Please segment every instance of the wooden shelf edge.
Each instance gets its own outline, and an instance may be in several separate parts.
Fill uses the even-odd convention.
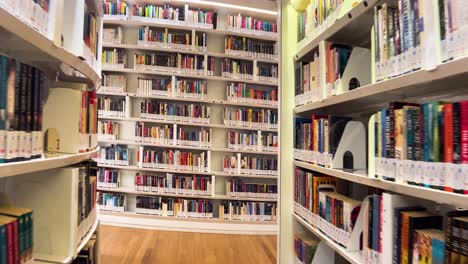
[[[432,201],[443,204],[448,204],[466,208],[468,201],[468,195],[458,194],[434,189],[411,185],[387,181],[368,177],[364,174],[351,173],[333,169],[326,168],[301,161],[294,161],[292,165],[325,174],[346,180],[365,185],[410,196]]]

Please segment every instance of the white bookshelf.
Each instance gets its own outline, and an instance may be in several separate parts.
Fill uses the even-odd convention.
[[[320,99],[297,106],[292,102],[282,102],[281,110],[282,118],[309,117],[313,114],[321,114],[339,116],[351,116],[356,120],[363,121],[366,127],[371,114],[387,107],[389,102],[400,101],[421,103],[435,101],[459,101],[466,100],[468,91],[463,84],[468,78],[467,57],[459,57],[446,61],[436,61],[440,58],[439,50],[426,49],[424,56],[432,58],[424,63],[420,69],[382,80],[376,82],[376,64],[373,57],[375,49],[373,41],[374,7],[389,1],[361,0],[356,2],[355,6],[343,6],[332,20],[326,22],[301,41],[297,43],[297,12],[289,5],[283,3],[283,26],[282,31],[287,37],[283,36],[284,50],[282,61],[283,86],[295,87],[294,77],[285,79],[286,76],[294,76],[294,64],[311,61],[313,51],[319,51],[321,63],[326,61],[322,58],[324,43],[331,42],[369,49],[372,55],[369,59],[371,64],[372,80],[368,83],[361,83],[361,87],[348,91],[338,91],[336,95],[326,95],[326,85],[318,88],[325,95]],[[318,165],[302,160],[294,159],[293,149],[282,150],[282,163],[281,194],[282,198],[280,207],[282,215],[280,249],[280,262],[293,262],[295,258],[292,250],[295,231],[306,230],[314,236],[325,243],[338,254],[351,263],[366,263],[363,252],[356,250],[348,250],[300,215],[294,208],[294,188],[293,179],[295,167],[347,181],[343,187],[350,187],[350,196],[356,196],[359,190],[375,188],[391,193],[403,194],[406,199],[419,199],[417,203],[431,208],[466,208],[468,199],[466,195],[397,182],[388,181],[371,176],[368,172],[374,169],[370,162],[367,169],[350,172]],[[281,123],[282,146],[294,147],[293,143],[294,133],[284,130],[285,122]],[[435,0],[427,3],[430,7],[422,12],[435,12],[437,5]],[[282,96],[296,96],[293,88],[282,90]],[[424,33],[431,35],[431,31],[438,32],[438,25],[433,28],[424,26]],[[437,34],[432,34],[434,38],[429,47],[437,47],[441,41],[437,39]],[[370,132],[368,136],[369,151],[366,148],[366,153],[373,150],[372,136]],[[285,219],[284,215],[292,215],[293,220]],[[325,65],[320,65],[321,72],[326,69]]]

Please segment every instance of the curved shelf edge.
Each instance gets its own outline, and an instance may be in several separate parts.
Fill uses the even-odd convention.
[[[57,157],[43,158],[26,161],[17,162],[0,164],[0,178],[41,171],[51,169],[58,168],[81,162],[91,158],[92,155],[100,149],[98,147],[94,150],[82,153],[74,154],[64,154]]]
[[[362,257],[359,251],[351,252],[342,247],[331,239],[325,235],[319,230],[308,223],[298,215],[295,213],[293,213],[294,218],[303,226],[323,241],[336,252],[339,254],[351,263],[354,264],[359,264],[363,263]]]
[[[359,174],[346,172],[334,169],[327,168],[300,161],[294,161],[293,165],[325,174],[346,180],[365,185],[410,196],[441,203],[449,204],[465,208],[468,203],[468,195],[465,195],[442,191],[434,189],[411,185],[400,183],[392,182],[374,178],[370,178],[365,174]]]
[[[95,219],[92,226],[91,227],[81,241],[77,248],[75,257],[76,257],[86,244],[89,241],[96,230],[99,224],[100,218],[99,220],[100,210],[98,209],[98,205],[95,205]]]

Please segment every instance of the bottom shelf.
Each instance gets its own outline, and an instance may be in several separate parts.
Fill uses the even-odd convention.
[[[305,220],[295,213],[293,213],[293,214],[297,221],[316,236],[326,243],[329,246],[339,254],[351,263],[354,264],[359,264],[364,263],[362,259],[362,256],[360,251],[349,251],[344,248],[337,243],[335,242],[319,230],[311,225]]]
[[[278,226],[276,221],[239,221],[233,220],[211,219],[181,218],[159,216],[139,214],[128,212],[116,212],[100,211],[100,218],[101,224],[126,227],[148,229],[152,229],[170,231],[195,232],[208,233],[231,234],[269,235],[277,235],[278,231]]]

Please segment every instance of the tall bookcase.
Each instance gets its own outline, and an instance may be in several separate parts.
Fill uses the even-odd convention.
[[[113,122],[118,124],[118,137],[103,134],[98,141],[101,148],[115,144],[128,145],[130,161],[118,165],[103,161],[100,168],[118,171],[119,183],[111,186],[101,185],[100,192],[125,195],[125,208],[102,208],[101,218],[106,224],[173,230],[214,232],[221,233],[277,234],[277,222],[270,214],[277,216],[277,194],[265,194],[261,196],[246,193],[237,195],[226,193],[226,182],[235,179],[241,179],[245,182],[279,186],[280,171],[241,170],[241,160],[243,156],[269,159],[278,162],[279,140],[264,148],[261,141],[242,147],[229,144],[229,131],[250,133],[251,138],[279,137],[277,124],[254,124],[248,121],[241,123],[225,123],[224,110],[250,109],[278,114],[280,101],[280,91],[279,78],[260,77],[257,71],[257,64],[279,66],[279,33],[261,31],[229,29],[228,24],[228,15],[240,15],[277,23],[277,5],[273,2],[263,1],[261,5],[257,3],[222,3],[198,2],[126,1],[128,9],[127,14],[104,15],[104,28],[114,28],[122,40],[103,44],[103,50],[118,50],[127,55],[125,65],[103,65],[102,72],[107,75],[123,75],[126,89],[103,86],[98,93],[100,97],[125,102],[125,109],[120,109],[120,116],[105,116],[108,112],[102,111],[98,119],[102,122]],[[196,214],[179,216],[167,216],[167,212],[137,209],[137,200],[139,196],[167,199],[192,199],[212,202],[213,212],[202,217]],[[187,16],[188,10],[202,10],[216,13],[216,28],[210,25],[135,16],[133,4],[152,4],[160,7],[169,3],[174,9],[185,10]],[[153,150],[204,153],[206,161],[202,168],[186,171],[182,167],[162,166],[140,162],[135,158],[148,149]],[[140,112],[143,100],[156,100],[162,103],[178,105],[196,104],[210,107],[210,115],[207,120],[201,121],[196,118],[178,118],[164,117],[157,119]],[[190,176],[195,179],[202,177],[208,181],[210,189],[201,191],[179,190],[164,188],[153,189],[136,186],[136,173],[163,177]],[[135,54],[178,54],[196,56],[204,62],[199,70],[185,71],[180,69],[154,68],[135,64]],[[237,201],[245,206],[259,206],[260,212],[267,204],[274,207],[268,216],[249,216],[243,212],[241,218],[221,219],[219,209],[220,201]],[[232,51],[225,49],[225,38],[230,36],[246,41],[262,42],[277,48],[271,55]],[[232,83],[239,83],[249,88],[276,94],[274,101],[240,98],[229,100],[226,86]],[[163,43],[146,44],[138,39],[139,29],[146,27],[156,32],[187,35],[183,44]],[[250,64],[253,69],[253,76],[222,76],[221,65],[224,59],[239,60]],[[135,130],[142,125],[146,127],[158,126],[176,137],[170,139],[142,138],[135,137]],[[209,142],[193,143],[176,140],[180,129],[190,132],[204,130],[209,133]],[[172,84],[170,92],[152,91],[144,93],[140,81],[145,78],[163,80]],[[207,94],[177,94],[178,81],[198,81],[203,83]],[[226,156],[237,158],[235,169],[227,170],[223,169]],[[206,47],[196,46],[195,38],[205,36]]]
[[[102,9],[100,0],[80,0],[20,1],[2,0],[0,4],[0,14],[2,21],[0,27],[2,71],[2,84],[0,88],[1,107],[0,146],[0,205],[3,209],[3,215],[8,214],[11,208],[23,208],[17,235],[2,236],[1,259],[13,262],[42,263],[71,263],[91,240],[95,241],[95,249],[99,247],[99,211],[93,198],[96,194],[90,182],[85,183],[84,179],[90,179],[89,171],[84,166],[98,150],[96,133],[93,129],[93,117],[98,114],[93,112],[93,104],[84,96],[92,95],[100,85],[101,78],[99,50],[101,46],[100,37],[102,25]],[[2,232],[9,228],[2,223]],[[25,210],[30,218],[25,221]],[[94,262],[99,263],[98,254]],[[5,248],[9,250],[6,255]]]
[[[335,11],[331,12],[317,25],[304,24],[319,21],[310,16],[313,3],[305,10],[295,10],[289,1],[282,1],[282,86],[288,88],[282,90],[281,122],[281,184],[280,263],[305,263],[296,258],[297,248],[306,249],[295,243],[295,238],[307,237],[320,242],[311,263],[392,263],[393,246],[399,247],[388,234],[401,227],[393,222],[394,217],[399,218],[402,211],[393,211],[399,207],[419,206],[443,218],[445,223],[453,220],[453,214],[466,214],[468,195],[453,190],[465,188],[461,182],[453,189],[451,180],[462,180],[464,176],[448,169],[456,166],[460,172],[465,165],[445,159],[399,159],[381,154],[383,133],[380,113],[395,101],[421,104],[421,109],[435,101],[454,103],[466,100],[466,90],[461,81],[467,78],[466,49],[458,45],[459,38],[454,36],[465,30],[466,24],[458,24],[460,30],[446,31],[447,24],[440,20],[444,7],[439,6],[440,1],[425,1],[423,9],[419,5],[419,17],[425,17],[414,32],[421,33],[421,45],[416,44],[407,51],[382,59],[382,52],[394,52],[387,44],[394,40],[385,36],[394,36],[394,28],[382,26],[386,12],[405,12],[398,9],[398,5],[391,1],[345,1]],[[361,211],[355,220],[353,231],[346,233],[329,219],[306,208],[298,200],[303,199],[299,190],[307,183],[297,181],[297,169],[315,176],[332,176],[338,183],[336,191],[361,202]],[[350,117],[355,123],[341,137],[339,147],[354,154],[354,169],[343,169],[342,154],[337,152],[334,157],[314,149],[296,149],[297,135],[292,129],[301,118],[314,119],[314,115]],[[352,50],[343,73],[339,75],[342,81],[350,75],[361,82],[356,89],[335,81],[335,87],[329,84],[330,58],[326,58],[328,43],[333,43],[350,46]],[[319,84],[304,91],[301,72],[303,65],[313,62],[317,57]],[[451,225],[444,224],[437,227],[440,233],[445,233],[445,252],[450,252],[452,244]],[[370,239],[381,239],[377,247],[366,244],[370,230],[375,230],[375,224],[381,229]],[[439,133],[454,133],[441,120],[453,120],[439,116]],[[439,139],[438,143],[430,141],[429,145],[447,152],[442,146],[451,148],[451,144]],[[394,102],[387,111],[393,112],[400,107],[408,112],[409,106],[403,107]],[[382,222],[370,222],[366,218],[377,212]],[[439,248],[431,251],[441,255],[447,254]],[[404,120],[403,131],[407,131],[407,126],[415,127]],[[405,147],[412,143],[407,142],[407,134],[403,134]],[[363,236],[363,247],[359,246],[359,235]],[[419,171],[411,169],[418,166],[427,168]],[[376,197],[384,201],[379,205],[375,201]],[[294,1],[294,6],[301,7],[300,1]],[[404,6],[408,1],[397,1]],[[433,168],[433,173],[422,172]],[[301,19],[307,12],[307,19]],[[434,133],[431,126],[429,133]]]

